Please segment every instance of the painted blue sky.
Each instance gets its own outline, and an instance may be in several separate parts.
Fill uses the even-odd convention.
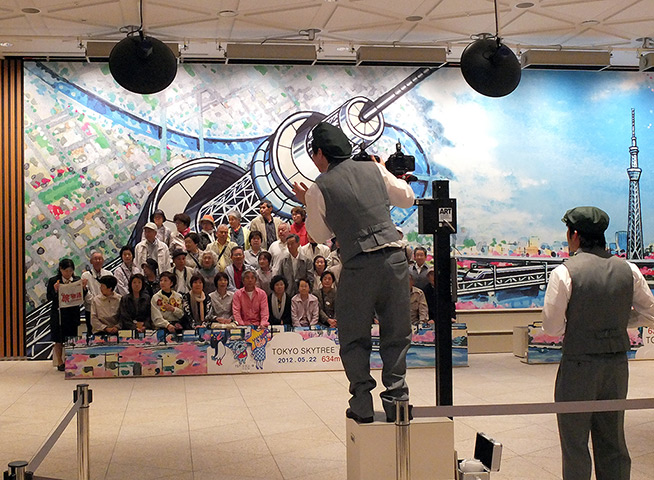
[[[431,113],[444,125],[444,134],[454,145],[434,152],[438,162],[451,169],[456,176],[450,191],[459,203],[459,224],[474,238],[503,238],[509,240],[536,235],[546,242],[564,239],[565,228],[559,220],[567,209],[577,205],[596,205],[607,211],[611,217],[607,240],[611,241],[615,230],[626,230],[629,183],[626,172],[630,161],[629,148],[631,140],[631,107],[636,109],[636,135],[640,150],[639,165],[643,170],[640,183],[645,245],[654,241],[654,131],[654,95],[651,75],[634,72],[565,72],[524,71],[520,86],[509,96],[499,99],[482,97],[465,84],[458,69],[442,69],[417,88],[416,93],[433,101],[435,105]]]

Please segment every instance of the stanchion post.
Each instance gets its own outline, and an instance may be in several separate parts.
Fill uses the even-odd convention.
[[[410,433],[409,429],[410,425],[409,400],[395,400],[396,418],[395,422],[396,428],[396,476],[397,480],[410,480]]]
[[[78,480],[90,480],[89,435],[90,435],[89,422],[89,406],[92,401],[92,392],[89,388],[88,384],[79,384],[74,394],[74,401],[76,402],[78,398],[82,398],[82,403],[77,414],[77,448],[78,470]]]
[[[24,461],[15,461],[8,464],[9,469],[7,473],[6,471],[5,478],[7,478],[7,474],[11,480],[27,480],[26,469],[28,462]]]

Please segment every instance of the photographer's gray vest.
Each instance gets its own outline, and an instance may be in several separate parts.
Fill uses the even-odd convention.
[[[580,251],[564,263],[572,278],[572,292],[566,313],[567,322],[563,346],[563,354],[594,354],[627,352],[630,348],[630,341],[626,330],[633,299],[633,279],[631,269],[625,260],[612,256],[600,247],[587,251]]]
[[[337,164],[330,164],[327,171],[318,176],[316,183],[320,189],[324,198],[326,209],[326,221],[335,234],[340,246],[340,255],[344,263],[363,251],[369,251],[386,244],[399,241],[401,237],[390,217],[388,194],[381,173],[373,162],[359,162],[351,160],[346,160]]]

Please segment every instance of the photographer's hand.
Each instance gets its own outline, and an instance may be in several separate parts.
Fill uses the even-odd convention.
[[[299,202],[304,205],[306,204],[305,199],[306,193],[308,189],[308,187],[303,182],[297,183],[299,182],[294,182],[293,189],[296,196]]]

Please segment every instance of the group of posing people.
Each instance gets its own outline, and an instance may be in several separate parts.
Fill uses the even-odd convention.
[[[79,307],[59,308],[59,284],[82,280],[87,333],[100,334],[115,334],[121,329],[144,330],[150,328],[165,329],[171,332],[200,327],[229,328],[236,326],[286,325],[290,327],[321,325],[325,327],[336,327],[335,309],[336,287],[340,266],[337,248],[333,251],[326,245],[312,242],[304,227],[305,211],[298,206],[293,212],[294,222],[292,226],[270,216],[273,207],[265,199],[260,206],[261,215],[252,222],[249,229],[240,225],[241,215],[235,211],[228,213],[229,225],[219,225],[216,229],[212,216],[202,217],[200,233],[190,232],[190,218],[185,214],[177,214],[174,218],[177,231],[172,234],[164,224],[166,220],[163,211],[157,210],[143,229],[143,240],[134,248],[125,245],[120,251],[121,263],[112,273],[105,269],[103,255],[96,251],[90,257],[91,269],[76,277],[73,260],[61,259],[57,274],[48,281],[47,298],[52,301],[51,326],[55,365],[63,371],[63,343],[66,337],[76,336],[80,318]]]

